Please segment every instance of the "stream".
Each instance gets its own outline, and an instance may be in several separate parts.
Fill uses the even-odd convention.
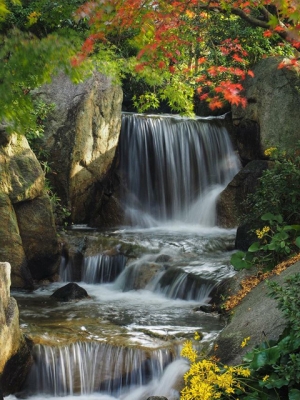
[[[208,304],[213,290],[227,277],[235,275],[229,260],[234,247],[235,231],[216,227],[215,202],[219,193],[238,171],[239,166],[222,120],[190,120],[179,117],[150,117],[124,114],[120,142],[120,168],[128,185],[123,197],[126,210],[127,225],[101,232],[84,226],[75,226],[67,235],[76,235],[87,241],[111,239],[115,244],[113,256],[104,251],[84,257],[79,285],[87,291],[89,298],[74,302],[59,302],[51,296],[54,291],[72,280],[72,265],[62,257],[59,282],[40,287],[30,294],[12,290],[11,295],[17,299],[20,311],[20,322],[22,329],[35,343],[33,350],[34,364],[20,397],[32,399],[107,399],[144,400],[153,395],[166,396],[169,400],[178,399],[183,375],[188,369],[188,361],[180,357],[180,350],[185,340],[193,338],[196,331],[201,335],[201,341],[193,343],[201,350],[208,350],[223,327],[223,321],[217,313],[205,313],[198,307]],[[138,249],[133,256],[124,250],[130,247]],[[16,399],[11,395],[4,399]]]

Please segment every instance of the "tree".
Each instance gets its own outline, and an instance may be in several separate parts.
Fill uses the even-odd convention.
[[[221,107],[225,102],[245,106],[247,100],[241,96],[242,86],[240,81],[248,75],[252,75],[251,68],[253,61],[265,56],[279,54],[285,56],[297,55],[300,48],[299,30],[300,26],[299,0],[267,0],[263,1],[229,0],[212,1],[205,0],[102,0],[87,2],[77,10],[77,18],[86,20],[90,24],[91,33],[85,42],[80,53],[73,61],[74,65],[79,65],[81,61],[93,54],[103,54],[109,49],[114,49],[115,61],[122,64],[122,70],[126,77],[132,75],[146,83],[151,90],[140,95],[139,106],[143,112],[150,106],[158,106],[160,100],[167,100],[172,109],[192,114],[195,91],[202,100],[207,100],[211,109]],[[244,36],[245,31],[256,31],[255,35]],[[255,48],[257,42],[261,43],[256,51],[251,51],[251,47]],[[124,49],[130,52],[124,58]],[[292,64],[297,64],[294,57]]]
[[[272,55],[289,56],[291,65],[296,65],[299,46],[299,0],[249,1],[243,0],[98,0],[94,1],[74,0],[56,0],[0,0],[0,119],[12,129],[23,132],[29,129],[34,132],[35,117],[34,104],[31,94],[34,88],[50,81],[52,76],[62,70],[68,73],[76,83],[82,80],[95,68],[111,76],[127,90],[133,94],[133,103],[136,109],[143,111],[157,107],[163,102],[167,102],[172,111],[193,115],[195,98],[207,101],[212,110],[227,104],[245,105],[246,101],[241,94],[242,90],[241,81],[247,76],[252,75],[251,68],[261,57]]]
[[[72,16],[75,11],[83,2],[82,0],[73,0],[66,2],[59,0],[54,3],[50,0],[27,0],[22,2],[18,0],[8,1],[0,0],[0,60],[1,64],[0,75],[0,121],[5,125],[7,130],[15,130],[20,133],[33,132],[38,132],[34,98],[32,94],[33,90],[45,83],[49,83],[54,75],[62,71],[68,73],[74,82],[79,82],[92,68],[90,61],[86,59],[80,68],[73,69],[69,60],[79,52],[82,43],[86,38],[87,27],[83,22],[77,23]]]

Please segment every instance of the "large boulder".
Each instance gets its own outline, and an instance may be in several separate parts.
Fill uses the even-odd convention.
[[[0,393],[2,388],[3,394],[15,393],[20,389],[25,380],[31,364],[31,360],[30,349],[25,338],[22,333],[19,326],[19,313],[17,304],[14,298],[10,297],[10,286],[11,282],[10,275],[11,269],[9,263],[5,262],[6,263],[0,263],[0,355]]]
[[[232,117],[234,122],[237,126],[237,140],[241,158],[247,160],[261,157],[264,150],[269,147],[279,147],[282,149],[295,151],[295,144],[300,140],[300,134],[299,130],[300,122],[300,90],[299,92],[300,80],[299,73],[296,71],[287,67],[279,69],[278,67],[283,58],[277,57],[264,59],[258,63],[254,69],[254,78],[248,77],[243,84],[248,104],[246,108],[237,107],[233,107],[232,112]],[[249,150],[249,142],[255,143],[252,151]]]
[[[277,340],[284,330],[287,324],[287,322],[282,312],[278,309],[276,300],[272,298],[268,295],[269,291],[266,284],[263,280],[245,297],[239,305],[234,308],[230,321],[222,331],[217,339],[214,353],[223,363],[236,365],[241,363],[243,356],[257,345],[269,340]],[[281,285],[283,284],[286,278],[300,272],[300,263],[298,262],[279,274],[269,278],[269,281],[274,281]],[[250,337],[250,341],[248,346],[244,348],[240,347],[242,342],[246,337]]]
[[[265,160],[253,160],[246,165],[233,179],[221,193],[217,201],[217,222],[219,226],[226,228],[234,228],[238,226],[242,218],[245,218],[250,211],[245,202],[248,195],[254,193],[258,183],[258,179],[262,176],[263,171],[271,167],[272,163]]]
[[[90,297],[89,296],[85,289],[81,287],[76,283],[72,282],[71,282],[66,285],[56,290],[56,291],[50,296],[61,302],[67,302],[75,300],[80,300],[86,298]]]
[[[61,200],[63,206],[68,208],[71,213],[71,220],[76,223],[84,223],[88,221],[90,212],[95,206],[94,201],[97,190],[104,190],[101,185],[107,174],[114,158],[120,132],[121,118],[122,91],[120,87],[113,84],[111,79],[99,73],[95,72],[91,78],[80,84],[74,85],[68,77],[62,74],[54,78],[51,84],[44,86],[35,92],[36,96],[56,105],[54,111],[50,114],[45,123],[45,130],[42,145],[48,154],[52,170],[49,176],[50,181]]]
[[[55,223],[49,197],[45,194],[32,200],[15,204],[15,211],[22,240],[24,250],[32,277],[36,280],[52,277],[56,274],[58,267],[60,256],[60,249],[55,228]]]
[[[0,233],[0,260],[11,263],[12,287],[33,287],[33,278],[37,279],[52,276],[56,271],[59,264],[59,247],[49,198],[45,192],[45,180],[43,171],[35,155],[29,146],[25,137],[20,135],[7,133],[4,127],[0,128],[0,214],[1,218]],[[35,274],[37,259],[39,266],[40,274]]]

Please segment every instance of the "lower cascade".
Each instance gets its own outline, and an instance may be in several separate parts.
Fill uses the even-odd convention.
[[[162,376],[164,368],[173,360],[174,354],[168,349],[155,350],[150,353],[142,349],[133,349],[89,342],[79,342],[66,346],[54,346],[36,345],[34,349],[34,356],[36,360],[27,383],[32,393],[41,393],[56,396],[64,396],[76,394],[85,395],[99,391],[116,396],[126,393],[126,389],[130,387],[140,387]]]
[[[21,328],[34,341],[33,352],[34,363],[22,393],[17,394],[23,398],[36,399],[145,400],[150,396],[164,396],[171,400],[179,400],[183,376],[189,367],[187,360],[180,357],[180,350],[185,339],[193,340],[196,331],[201,334],[202,340],[194,344],[205,350],[209,348],[223,327],[223,322],[217,314],[199,311],[199,306],[209,304],[214,289],[225,279],[234,273],[229,261],[235,238],[235,231],[216,227],[215,202],[220,192],[238,171],[239,165],[222,118],[212,119],[190,119],[173,116],[149,116],[124,113],[119,147],[120,161],[120,173],[123,189],[122,201],[127,215],[126,225],[104,232],[93,230],[76,232],[82,243],[95,242],[103,236],[113,244],[114,251],[99,245],[99,253],[84,255],[76,262],[63,253],[60,271],[60,281],[37,289],[31,294],[16,291],[11,293],[19,303]],[[88,297],[80,301],[60,302],[50,296],[55,290],[74,280],[87,291]],[[12,395],[5,399],[17,399]]]

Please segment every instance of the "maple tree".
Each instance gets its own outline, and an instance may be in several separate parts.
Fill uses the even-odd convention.
[[[2,67],[0,71],[0,119],[5,121],[14,129],[23,132],[29,127],[33,132],[35,116],[31,94],[33,89],[47,82],[59,71],[63,70],[69,74],[76,83],[83,80],[94,68],[113,77],[118,83],[122,84],[125,96],[130,98],[130,107],[141,112],[160,107],[163,102],[173,111],[188,114],[194,114],[195,98],[208,102],[211,111],[227,103],[246,105],[242,93],[242,81],[247,76],[252,76],[251,68],[262,57],[277,54],[290,57],[290,66],[296,65],[299,46],[299,0],[250,1],[242,0],[222,0],[218,1],[200,0],[98,0],[94,1],[74,0],[56,0],[0,0],[0,58]]]
[[[73,65],[78,65],[88,57],[96,53],[103,54],[109,49],[113,49],[119,60],[123,60],[121,69],[127,78],[133,74],[136,79],[142,79],[151,90],[142,94],[136,104],[143,111],[152,106],[157,107],[161,100],[167,100],[173,110],[192,114],[195,92],[201,100],[206,100],[212,110],[222,106],[225,102],[245,106],[246,100],[241,94],[242,89],[241,81],[248,75],[252,76],[251,41],[248,36],[240,35],[243,30],[257,31],[252,43],[255,48],[255,39],[262,42],[260,57],[277,54],[293,56],[291,64],[295,64],[300,44],[299,32],[300,26],[300,9],[298,0],[267,0],[263,1],[229,0],[212,1],[208,0],[101,0],[87,2],[78,9],[76,18],[86,20],[90,27],[91,33],[85,41],[80,52],[73,60]],[[124,49],[130,52],[124,57]],[[236,33],[230,26],[235,26]]]

